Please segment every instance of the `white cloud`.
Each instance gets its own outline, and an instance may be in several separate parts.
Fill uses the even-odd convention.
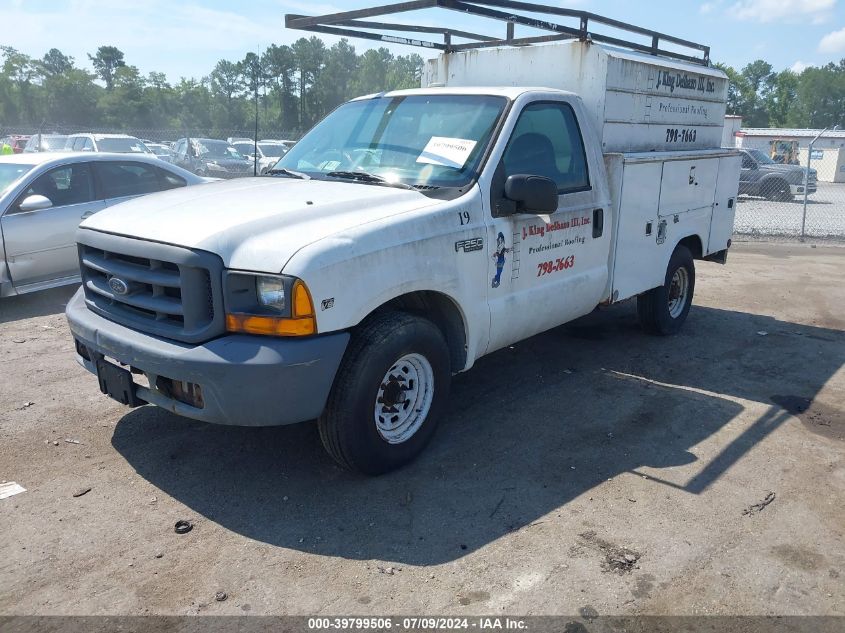
[[[706,2],[699,6],[699,12],[705,15],[713,13],[718,9],[719,9],[722,3],[721,0],[714,0],[716,1]]]
[[[3,23],[16,24],[3,35],[3,42],[38,58],[53,46],[75,57],[79,65],[88,65],[87,53],[93,53],[100,45],[114,45],[124,51],[127,64],[139,65],[142,72],[163,69],[174,79],[180,74],[197,76],[198,60],[202,59],[203,74],[209,72],[215,61],[221,58],[237,59],[261,45],[293,39],[283,27],[281,11],[264,21],[253,20],[233,11],[212,9],[191,2],[182,4],[165,0],[147,0],[135,3],[105,3],[93,0],[71,0],[67,2],[50,3],[46,10],[36,10],[26,3],[14,4],[3,12]]]
[[[833,54],[845,52],[845,28],[830,33],[826,35],[820,40],[818,48],[819,52]]]
[[[801,74],[810,64],[804,63],[803,61],[797,60],[790,68],[791,71],[797,74]]]
[[[739,20],[751,20],[765,23],[779,21],[805,21],[809,18],[812,22],[817,23],[824,20],[836,4],[836,0],[740,0],[729,7],[728,12]]]

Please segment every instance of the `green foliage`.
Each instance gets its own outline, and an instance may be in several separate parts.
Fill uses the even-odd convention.
[[[385,49],[358,54],[345,38],[329,48],[317,36],[299,39],[291,45],[271,45],[259,56],[248,52],[241,61],[220,60],[206,77],[199,80],[183,78],[172,86],[163,73],[151,72],[144,78],[135,66],[127,65],[122,51],[113,46],[102,46],[88,56],[94,69],[93,74],[77,67],[73,59],[52,48],[39,61],[8,47],[0,47],[0,123],[23,125],[86,126],[115,129],[160,128],[229,130],[250,129],[254,125],[256,91],[259,99],[259,123],[262,128],[284,129],[293,134],[307,129],[340,104],[360,94],[418,86],[423,59],[418,55],[394,56]]]
[[[777,127],[820,128],[845,125],[845,59],[838,64],[830,63],[823,67],[808,67],[799,74],[789,69],[777,72],[764,60],[756,60],[746,66],[739,72],[728,66],[717,64],[728,75],[729,83],[727,113],[742,115],[744,127]]]
[[[100,46],[95,55],[88,55],[97,75],[101,78],[106,85],[106,90],[111,91],[113,88],[115,74],[118,69],[125,65],[123,52],[113,46]]]
[[[113,46],[100,46],[90,58],[94,74],[76,66],[75,60],[53,47],[38,60],[9,47],[0,47],[0,121],[5,127],[46,125],[121,129],[160,128],[226,130],[251,129],[254,124],[256,91],[259,99],[259,124],[262,129],[286,130],[292,134],[306,130],[344,101],[360,95],[419,86],[423,59],[417,54],[395,56],[383,47],[359,54],[345,38],[330,47],[315,35],[287,45],[271,45],[259,56],[249,52],[241,61],[222,60],[201,80],[183,78],[172,85],[160,71],[141,76],[136,66],[127,65],[123,52]],[[745,127],[785,126],[800,127],[821,127],[845,124],[845,61],[820,67],[809,67],[799,74],[786,69],[778,73],[764,60],[757,60],[738,70],[718,64],[729,76],[728,113],[742,115]]]

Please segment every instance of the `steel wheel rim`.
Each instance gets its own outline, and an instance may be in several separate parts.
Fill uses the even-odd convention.
[[[670,282],[668,296],[668,307],[671,318],[678,318],[683,311],[686,304],[689,291],[689,274],[685,267],[679,267],[674,273]]]
[[[391,444],[403,443],[412,437],[423,424],[430,410],[434,393],[434,373],[431,365],[425,357],[415,352],[403,356],[394,363],[385,374],[379,386],[374,407],[374,419],[377,430],[382,439]]]

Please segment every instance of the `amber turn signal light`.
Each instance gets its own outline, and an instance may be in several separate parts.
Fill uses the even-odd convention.
[[[292,288],[291,317],[283,317],[237,313],[230,313],[226,315],[226,329],[230,332],[275,336],[303,336],[312,335],[317,333],[315,314],[310,294],[307,288],[303,282],[296,280]]]

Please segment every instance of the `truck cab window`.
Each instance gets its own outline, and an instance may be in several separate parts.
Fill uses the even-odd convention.
[[[520,114],[503,157],[505,177],[516,174],[527,174],[547,177],[556,183],[560,194],[588,189],[590,185],[586,159],[581,133],[572,110],[568,103],[544,102],[529,105]]]

